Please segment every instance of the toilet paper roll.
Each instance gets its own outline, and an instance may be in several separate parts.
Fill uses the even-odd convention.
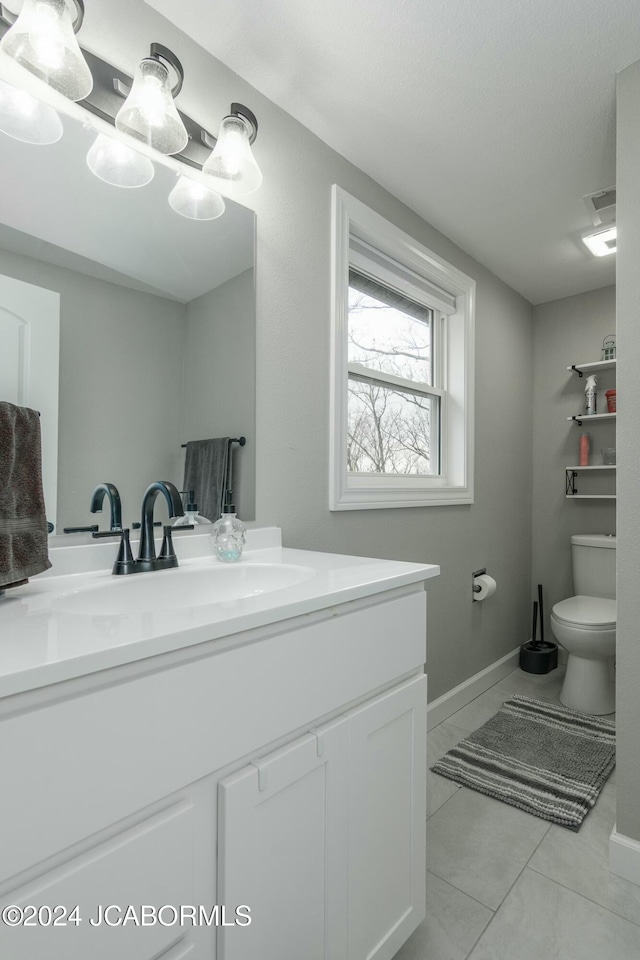
[[[497,585],[494,578],[486,574],[475,576],[474,581],[474,587],[480,586],[480,591],[474,591],[474,599],[477,601],[482,601],[491,596],[496,592]]]

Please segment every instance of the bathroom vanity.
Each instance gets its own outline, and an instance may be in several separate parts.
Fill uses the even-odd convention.
[[[247,551],[240,564],[224,565],[210,557],[206,535],[177,540],[178,570],[111,578],[113,543],[52,550],[53,570],[0,602],[0,906],[14,906],[0,923],[0,955],[7,960],[113,960],[291,960],[391,958],[425,915],[425,792],[426,772],[425,581],[438,575],[439,567],[282,549],[277,529],[249,531]]]

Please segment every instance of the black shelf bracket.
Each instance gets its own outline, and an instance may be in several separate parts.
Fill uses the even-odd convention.
[[[573,496],[577,494],[577,489],[575,485],[575,481],[577,476],[577,471],[568,469],[566,471],[566,486],[565,491],[567,496]]]
[[[576,373],[577,373],[578,377],[582,378],[584,375],[582,371],[577,366],[572,364],[571,369]]]

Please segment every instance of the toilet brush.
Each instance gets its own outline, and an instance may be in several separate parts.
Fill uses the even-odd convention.
[[[543,601],[543,594],[542,585],[538,583],[538,600],[533,602],[533,619],[531,640],[520,647],[520,667],[523,671],[536,674],[546,674],[557,667],[558,657],[557,645],[544,640]],[[537,640],[538,609],[540,613],[540,641]]]

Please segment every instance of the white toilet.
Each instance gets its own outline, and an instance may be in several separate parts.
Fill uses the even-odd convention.
[[[614,665],[616,629],[615,571],[616,567],[616,536],[590,534],[571,536],[571,547],[574,591],[576,595],[556,603],[553,607],[550,621],[553,634],[569,654],[564,682],[560,694],[561,704],[581,712],[594,715],[605,715],[615,712],[615,680]]]

